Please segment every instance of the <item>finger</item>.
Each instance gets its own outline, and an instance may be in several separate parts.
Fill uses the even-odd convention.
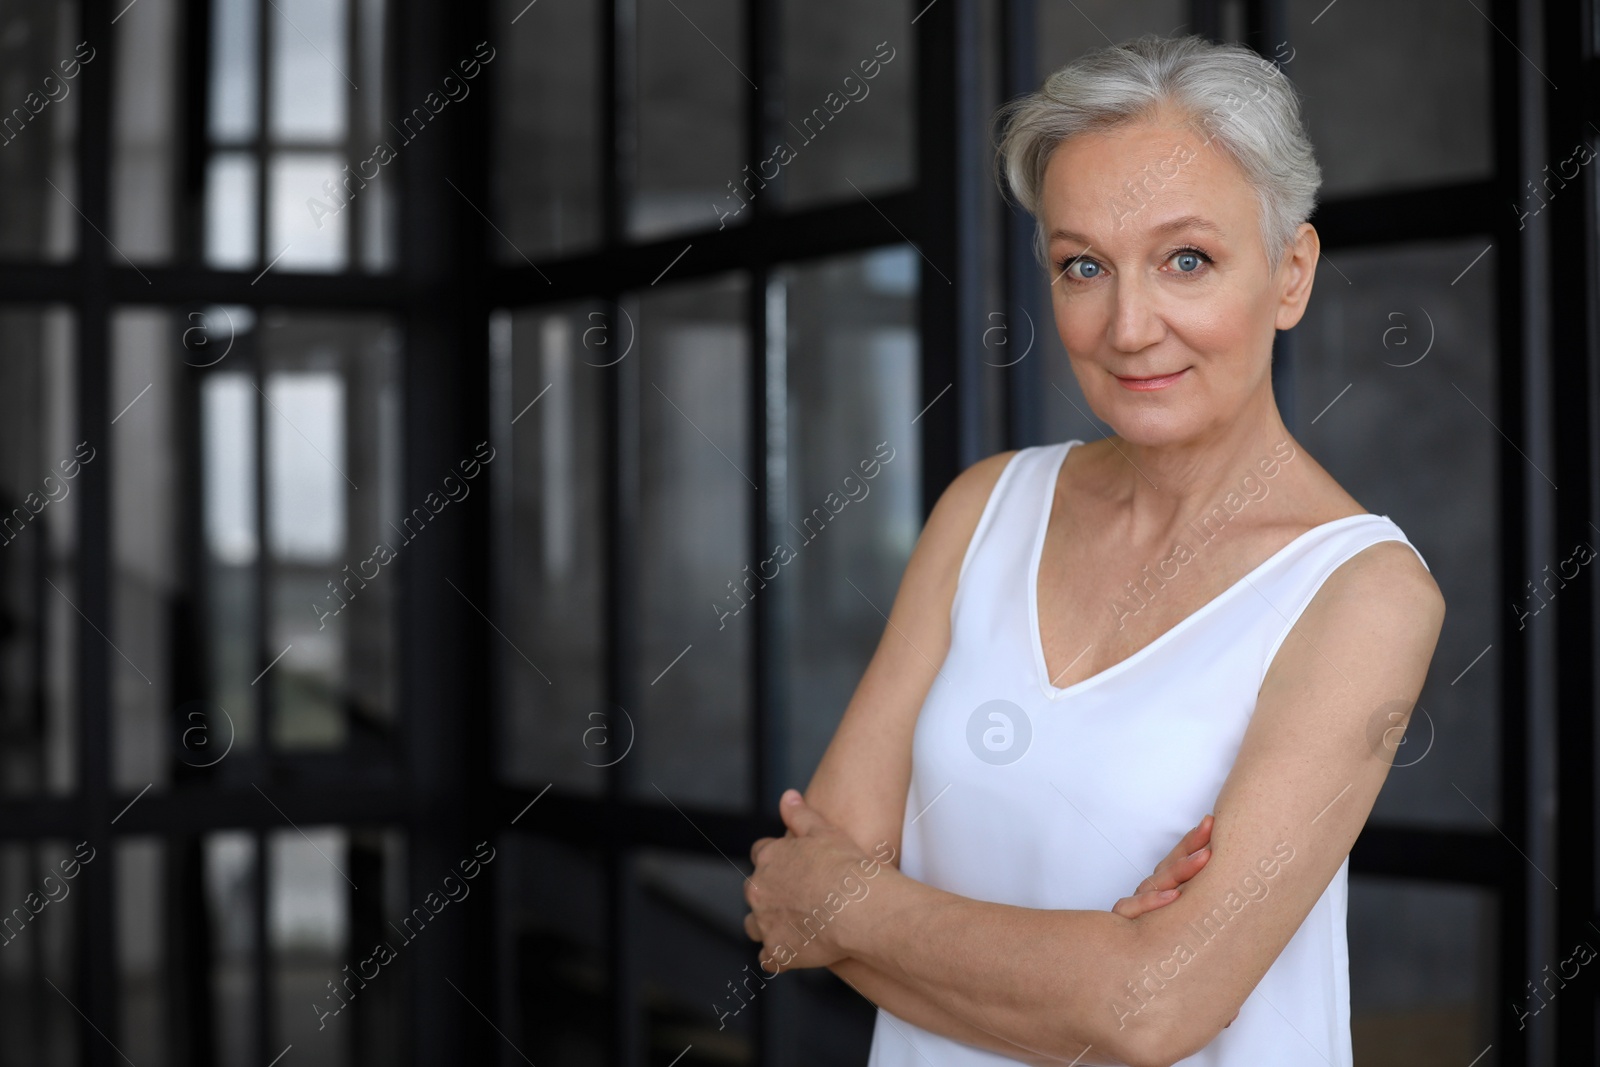
[[[828,826],[828,821],[813,808],[806,804],[802,795],[796,790],[786,790],[783,799],[779,802],[780,814],[786,826],[797,835],[803,835]]]
[[[1209,814],[1194,827],[1189,830],[1156,867],[1186,857],[1210,842],[1212,820]]]
[[[778,839],[769,837],[762,837],[753,843],[750,850],[750,858],[752,863],[757,862],[757,857],[760,850],[766,845]]]
[[[1164,883],[1160,882],[1160,877],[1167,868],[1176,863],[1185,859],[1209,843],[1209,830],[1203,819],[1201,824],[1189,830],[1169,852],[1157,864],[1152,875],[1139,885],[1139,891],[1154,887],[1163,888],[1170,887],[1170,880]]]
[[[1193,878],[1204,866],[1211,856],[1210,846],[1203,846],[1198,850],[1177,860],[1164,863],[1155,873],[1140,883],[1136,891],[1141,892],[1174,888]]]
[[[1133,896],[1122,898],[1114,904],[1111,910],[1122,917],[1132,919],[1172,902],[1181,894],[1176,888],[1137,893]]]
[[[763,939],[760,928],[756,921],[753,913],[747,913],[744,919],[743,926],[747,936],[751,941],[761,942]]]

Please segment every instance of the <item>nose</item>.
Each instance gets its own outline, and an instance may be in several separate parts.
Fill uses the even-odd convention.
[[[1146,287],[1146,281],[1140,276],[1123,274],[1114,279],[1112,312],[1108,328],[1108,341],[1114,349],[1124,352],[1140,351],[1161,340],[1165,332],[1165,327]]]

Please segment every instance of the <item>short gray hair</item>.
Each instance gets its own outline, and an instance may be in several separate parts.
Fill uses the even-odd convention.
[[[1273,63],[1243,45],[1214,43],[1195,35],[1176,37],[1148,34],[1083,55],[1049,75],[1039,90],[1008,102],[997,111],[996,179],[1037,221],[1033,251],[1041,267],[1047,267],[1047,243],[1040,211],[1045,170],[1053,150],[1074,134],[1110,129],[1152,116],[1163,105],[1171,106],[1238,165],[1257,196],[1263,245],[1273,266],[1282,262],[1300,224],[1308,220],[1316,205],[1322,175],[1303,125],[1298,91]]]

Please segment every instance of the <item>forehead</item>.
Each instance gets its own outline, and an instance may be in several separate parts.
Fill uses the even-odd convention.
[[[1184,224],[1217,237],[1248,243],[1255,227],[1257,207],[1254,193],[1240,168],[1219,148],[1206,144],[1204,134],[1166,116],[1109,129],[1075,135],[1058,145],[1047,162],[1041,199],[1041,221],[1050,240],[1070,239],[1105,249],[1164,238]]]

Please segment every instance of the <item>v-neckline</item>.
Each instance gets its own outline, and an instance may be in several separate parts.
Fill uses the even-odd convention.
[[[1132,654],[1092,675],[1064,688],[1055,687],[1049,674],[1043,646],[1038,607],[1038,588],[1044,543],[1053,509],[1061,472],[1067,455],[1073,447],[1086,443],[1080,439],[1072,439],[1061,444],[1059,457],[1046,484],[1046,490],[1033,546],[1028,574],[1029,629],[1037,680],[1045,696],[1052,700],[1062,699],[1117,675],[1142,660],[1170,639],[1215,610],[1236,591],[1249,585],[1251,580],[1309,537],[1322,531],[1358,520],[1384,517],[1368,512],[1341,517],[1314,526],[1298,535],[1215,596]]]

